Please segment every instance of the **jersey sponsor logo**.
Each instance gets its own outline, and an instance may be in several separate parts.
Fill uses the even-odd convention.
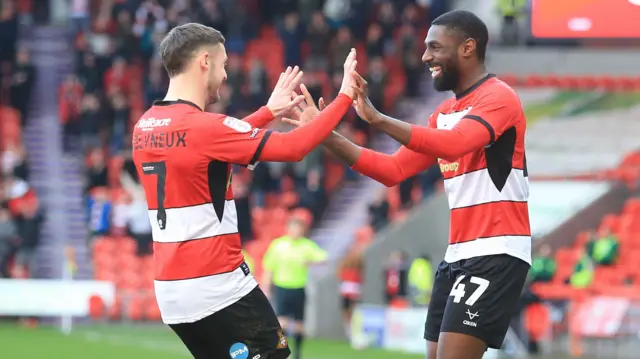
[[[284,334],[282,329],[279,329],[278,332],[278,338],[279,336],[278,343],[276,349],[283,349],[288,347],[288,343],[285,335]]]
[[[479,317],[479,315],[477,311],[474,313],[471,312],[468,308],[466,314],[468,315],[470,320],[473,320],[477,317]]]
[[[157,127],[164,127],[168,126],[171,122],[170,118],[161,119],[151,118],[143,119],[145,118],[141,119],[140,119],[136,125],[136,129],[137,127],[143,131],[149,131]]]
[[[459,111],[447,114],[443,113],[439,113],[436,120],[437,129],[451,129],[455,127],[459,121],[471,111],[472,107],[471,106],[466,109]]]
[[[247,133],[251,131],[252,130],[252,126],[248,123],[242,120],[232,117],[227,117],[223,120],[223,124],[228,127],[233,129],[238,132],[243,133]]]
[[[229,353],[231,359],[247,359],[249,355],[249,351],[247,346],[243,343],[239,342],[238,343],[234,343],[230,348]]]
[[[256,137],[259,132],[260,129],[258,128],[254,128],[252,131],[251,135],[248,137],[252,138]]]
[[[453,162],[451,163],[440,163],[439,165],[442,173],[453,171],[454,172],[458,170],[459,166],[459,162]]]
[[[180,147],[187,147],[186,140],[187,131],[174,131],[170,132],[151,133],[134,136],[133,141],[133,148],[136,150],[151,148],[156,149]]]
[[[471,327],[477,327],[477,323],[466,320],[465,321],[464,319],[463,324]]]

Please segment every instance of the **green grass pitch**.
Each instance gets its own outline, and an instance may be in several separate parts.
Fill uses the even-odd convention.
[[[112,325],[76,326],[70,335],[64,335],[56,329],[49,327],[25,328],[9,324],[0,324],[0,358],[5,359],[162,359],[187,359],[191,357],[178,338],[167,328],[160,326],[140,326]],[[374,349],[352,350],[347,343],[321,340],[307,340],[304,346],[303,359],[384,359],[388,358],[409,359],[423,359],[420,355],[409,355]]]

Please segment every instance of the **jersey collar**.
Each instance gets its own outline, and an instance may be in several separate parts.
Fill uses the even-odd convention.
[[[200,107],[192,102],[180,99],[173,101],[156,100],[153,104],[155,106],[167,106],[179,104],[183,104],[194,107],[200,111],[203,111]]]
[[[456,99],[459,100],[465,96],[471,93],[488,80],[492,78],[496,77],[496,75],[490,73],[478,81],[473,85],[464,91],[457,95],[456,94]]]

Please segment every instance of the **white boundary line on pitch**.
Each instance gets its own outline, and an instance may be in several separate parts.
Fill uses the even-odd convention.
[[[107,335],[92,331],[81,331],[80,335],[83,339],[92,342],[104,342],[116,346],[120,346],[133,347],[158,352],[168,352],[174,354],[178,354],[187,357],[189,356],[188,351],[179,345],[156,340],[146,339],[137,339],[122,335]]]

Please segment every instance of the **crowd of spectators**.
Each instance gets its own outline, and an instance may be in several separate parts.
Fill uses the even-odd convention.
[[[220,91],[221,99],[206,110],[242,118],[266,102],[277,73],[286,65],[301,65],[305,72],[304,81],[314,98],[332,99],[337,93],[342,75],[340,65],[351,47],[360,49],[363,67],[360,71],[367,77],[373,103],[387,111],[393,111],[393,101],[389,101],[389,86],[400,88],[399,95],[414,97],[419,95],[420,76],[423,66],[420,62],[421,40],[429,20],[433,15],[424,1],[264,0],[187,0],[103,1],[73,0],[71,17],[76,53],[76,69],[59,88],[60,117],[65,129],[64,150],[87,159],[86,194],[90,195],[89,208],[92,230],[97,235],[114,231],[133,231],[127,224],[137,211],[127,207],[135,205],[139,187],[130,157],[130,129],[145,108],[163,96],[169,81],[155,49],[168,30],[181,23],[196,21],[220,29],[227,39],[228,79]],[[336,177],[355,178],[352,172],[328,156],[323,149],[318,149],[299,163],[262,163],[252,173],[242,168],[235,168],[233,185],[238,209],[240,231],[244,240],[252,237],[251,208],[269,206],[275,197],[291,194],[285,201],[288,208],[301,207],[308,209],[317,220],[326,205],[327,194],[336,186]],[[360,144],[366,144],[370,136],[369,126],[352,112],[339,128],[340,132]],[[256,43],[271,47],[273,55],[268,57],[252,56],[250,50]],[[273,127],[283,131],[289,130],[280,123],[272,123]],[[123,187],[125,191],[113,191],[113,187]]]
[[[0,99],[0,122],[1,126],[0,139],[0,278],[13,277],[25,277],[33,273],[35,268],[35,250],[40,241],[40,232],[44,219],[44,212],[33,189],[29,184],[30,174],[26,153],[21,134],[27,123],[28,115],[28,105],[35,77],[35,71],[30,61],[29,52],[18,44],[19,12],[15,2],[6,0],[0,3]]]

